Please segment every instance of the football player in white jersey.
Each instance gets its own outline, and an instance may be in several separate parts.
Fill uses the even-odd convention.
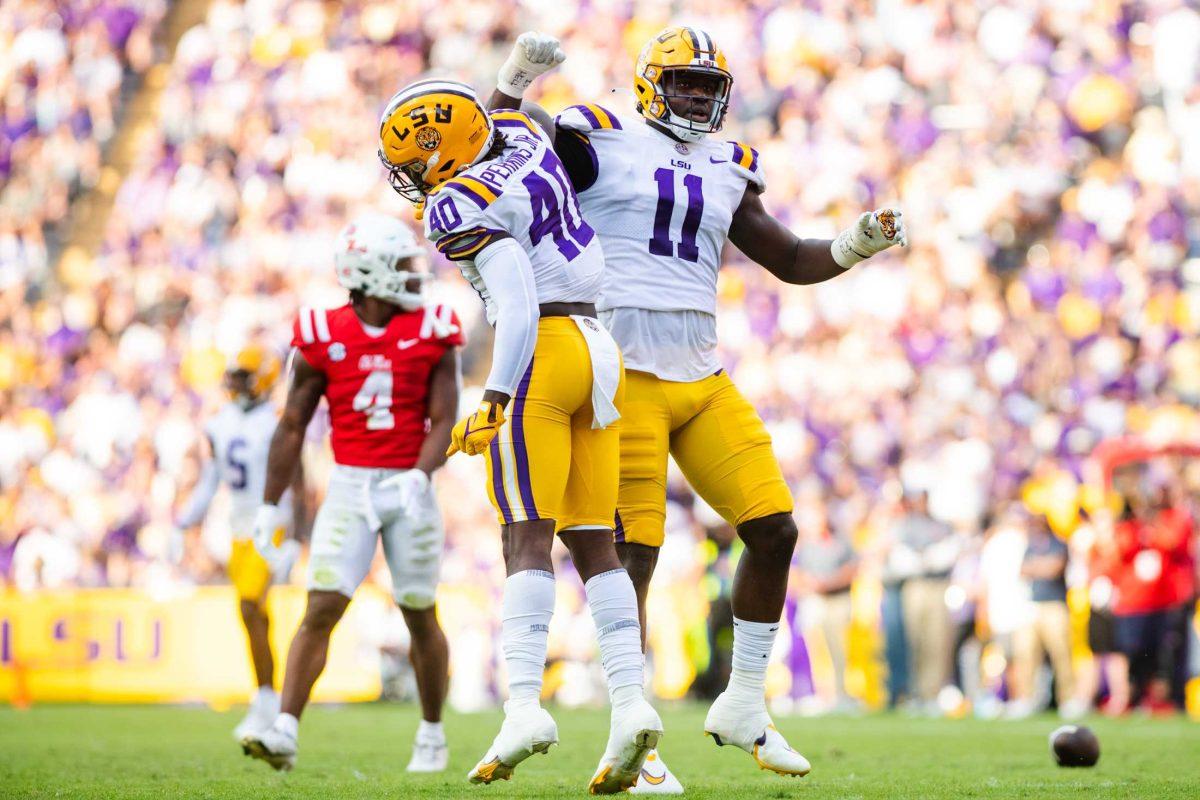
[[[722,369],[716,355],[716,285],[727,240],[785,283],[812,284],[835,278],[858,262],[907,239],[900,211],[890,208],[864,214],[835,240],[801,240],[766,211],[759,197],[766,186],[757,152],[746,144],[710,138],[722,126],[733,85],[724,55],[707,32],[687,27],[668,27],[644,46],[635,67],[636,114],[620,114],[590,103],[568,107],[552,121],[541,109],[519,100],[531,81],[565,58],[555,39],[539,34],[523,34],[501,71],[491,108],[522,108],[546,128],[578,194],[582,211],[605,247],[607,272],[598,310],[622,349],[628,370],[625,420],[621,438],[621,479],[616,526],[618,552],[638,591],[641,620],[645,631],[645,597],[664,535],[667,456],[672,455],[695,490],[735,528],[745,545],[733,586],[734,637],[732,674],[728,687],[711,707],[704,728],[718,744],[734,744],[750,753],[760,766],[785,775],[805,776],[811,766],[773,726],[765,704],[765,674],[781,616],[796,535],[791,492],[775,459],[765,424]],[[637,785],[634,792],[683,791],[667,771]]]
[[[178,518],[169,543],[169,555],[176,564],[183,560],[186,530],[201,523],[222,481],[228,486],[231,498],[230,525],[233,536],[227,572],[239,596],[241,617],[247,634],[257,685],[248,713],[234,731],[235,740],[268,727],[279,712],[279,698],[273,687],[274,662],[269,641],[269,621],[265,607],[266,593],[273,579],[286,580],[299,548],[294,540],[284,542],[269,563],[256,551],[253,542],[253,524],[265,480],[269,441],[279,414],[268,395],[280,372],[280,360],[260,345],[251,345],[239,351],[224,380],[231,399],[204,427],[212,457],[203,464],[197,485]],[[303,475],[298,469],[289,498],[296,498],[294,512],[297,519],[302,519]]]
[[[661,719],[644,698],[641,641],[635,590],[617,555],[612,538],[618,486],[619,422],[625,381],[620,355],[612,338],[596,320],[595,303],[603,277],[604,258],[595,233],[580,216],[576,196],[549,139],[527,115],[519,112],[487,112],[468,85],[436,79],[411,84],[391,98],[380,123],[380,155],[397,192],[423,207],[427,235],[477,289],[496,332],[490,372],[478,410],[454,426],[450,451],[485,456],[488,472],[487,490],[501,527],[507,573],[502,610],[502,642],[510,689],[503,723],[490,748],[468,776],[475,784],[510,778],[517,764],[557,742],[557,726],[539,701],[556,590],[551,549],[556,532],[568,549],[591,609],[612,706],[609,740],[588,788],[592,794],[614,794],[632,787],[662,731]]]

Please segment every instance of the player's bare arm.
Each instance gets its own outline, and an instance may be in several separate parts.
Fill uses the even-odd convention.
[[[295,538],[302,539],[307,535],[306,527],[308,519],[308,512],[306,492],[306,479],[302,459],[297,459],[295,473],[290,486],[292,501],[293,523],[292,530]]]
[[[751,185],[746,190],[741,202],[734,215],[729,231],[729,240],[749,258],[766,269],[782,281],[789,284],[806,285],[824,282],[844,273],[845,269],[834,260],[831,250],[832,239],[801,239],[769,213],[764,206],[759,192]]]
[[[297,350],[292,357],[292,374],[285,407],[271,441],[263,500],[266,505],[277,506],[286,489],[294,482],[300,460],[306,429],[314,414],[326,387],[325,374],[314,368]]]
[[[428,413],[430,426],[421,448],[415,468],[430,476],[447,461],[446,451],[451,441],[451,432],[455,423],[459,404],[460,382],[459,348],[449,348],[432,370],[429,381]]]

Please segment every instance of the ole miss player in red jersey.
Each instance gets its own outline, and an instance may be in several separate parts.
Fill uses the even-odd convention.
[[[316,518],[312,535],[306,613],[289,650],[279,716],[268,730],[242,739],[245,752],[280,769],[290,769],[296,759],[298,719],[325,664],[330,634],[369,569],[380,538],[391,574],[395,597],[412,635],[411,655],[424,717],[417,735],[409,771],[441,771],[449,758],[439,718],[448,683],[448,650],[434,607],[444,533],[429,476],[444,463],[458,406],[460,325],[449,307],[426,305],[423,288],[429,274],[415,271],[413,261],[424,253],[407,227],[393,218],[371,213],[357,219],[340,234],[335,258],[338,282],[350,291],[350,303],[333,310],[302,308],[294,326],[292,374],[286,405],[271,442],[263,502],[255,521],[255,545],[268,554],[279,544],[277,530],[282,524],[278,503],[299,461],[305,431],[323,395],[329,404],[335,463],[326,498]]]

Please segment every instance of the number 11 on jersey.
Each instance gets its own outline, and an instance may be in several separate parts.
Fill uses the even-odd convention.
[[[654,221],[653,235],[649,242],[649,253],[662,256],[677,256],[685,261],[696,262],[700,259],[696,240],[703,212],[702,177],[689,173],[684,175],[682,181],[687,197],[687,205],[683,218],[677,252],[671,237],[671,223],[676,200],[675,185],[675,171],[667,168],[658,168],[654,174],[658,190],[658,199]]]

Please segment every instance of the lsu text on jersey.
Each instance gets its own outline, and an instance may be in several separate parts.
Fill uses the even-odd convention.
[[[681,143],[650,126],[640,117],[620,115],[598,105],[570,106],[555,118],[559,151],[568,162],[582,211],[604,245],[607,269],[600,302],[601,318],[623,350],[629,375],[622,435],[618,537],[625,541],[660,547],[664,536],[667,455],[672,454],[695,490],[732,525],[792,509],[792,496],[772,451],[769,434],[757,413],[722,370],[716,355],[716,288],[722,253],[733,216],[747,190],[762,192],[766,186],[756,150],[744,144],[707,138]]]

